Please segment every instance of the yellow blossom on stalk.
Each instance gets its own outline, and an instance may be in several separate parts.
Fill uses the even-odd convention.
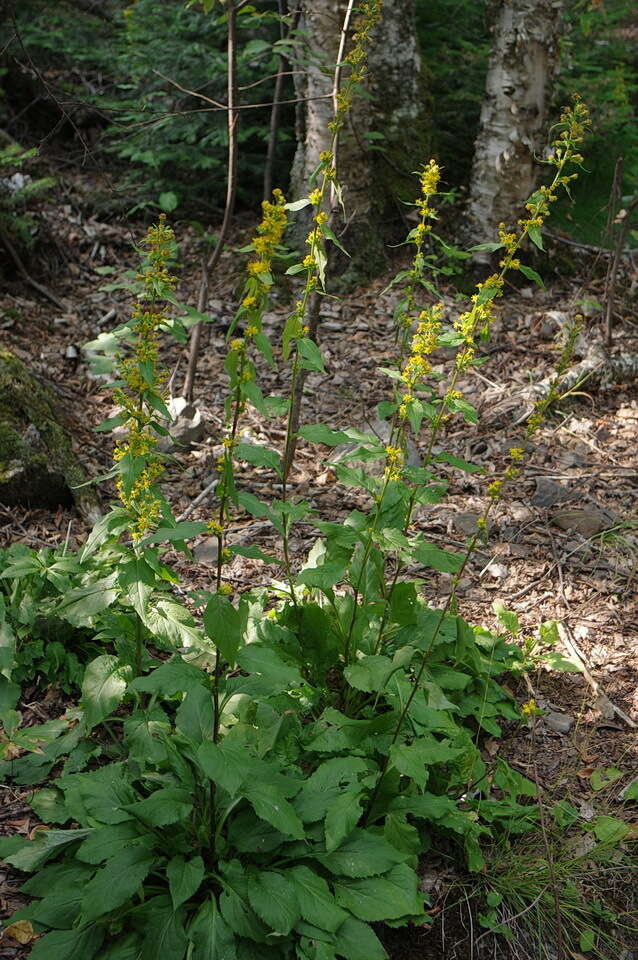
[[[224,531],[223,526],[219,522],[215,520],[211,520],[207,525],[207,529],[215,536],[222,536]]]
[[[536,701],[532,698],[523,704],[521,708],[521,712],[523,716],[528,717],[536,714],[538,709]]]
[[[502,479],[498,479],[493,481],[488,485],[487,490],[488,495],[493,499],[498,499],[502,493],[503,481]]]
[[[431,364],[427,358],[437,348],[438,338],[442,331],[441,319],[444,311],[444,305],[439,303],[421,312],[419,316],[419,321],[410,346],[410,353],[401,371],[401,380],[407,389],[406,393],[411,396],[414,390],[431,371]]]
[[[242,307],[247,308],[245,309],[250,309],[257,305],[257,299],[254,295],[250,295],[245,297],[242,301]]]
[[[405,461],[404,451],[399,447],[389,445],[385,447],[386,463],[386,476],[388,480],[399,480],[401,476],[401,471]]]
[[[513,447],[508,450],[510,458],[514,461],[522,461],[525,452],[523,448],[519,447]]]
[[[224,583],[219,586],[218,593],[223,596],[227,596],[233,594],[233,588],[229,583]]]

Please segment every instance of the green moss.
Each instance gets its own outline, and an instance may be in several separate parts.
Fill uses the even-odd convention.
[[[72,489],[87,480],[86,474],[74,455],[69,435],[58,419],[52,391],[40,382],[16,356],[4,349],[0,353],[0,498],[9,503],[36,503],[49,506],[58,503],[69,503],[72,496],[83,513],[96,516],[97,500],[94,491],[83,487],[80,491]]]

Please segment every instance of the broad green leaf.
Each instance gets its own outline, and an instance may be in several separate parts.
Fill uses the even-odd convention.
[[[303,569],[297,576],[297,583],[311,587],[315,587],[325,591],[332,588],[344,578],[346,570],[345,564],[337,561],[329,561],[316,566]]]
[[[369,655],[361,658],[353,665],[346,667],[344,674],[350,686],[367,693],[382,691],[396,666],[390,659],[381,655]]]
[[[270,784],[253,781],[244,784],[242,790],[243,794],[252,806],[258,816],[281,832],[300,840],[305,839],[305,833],[303,825],[294,808],[286,798],[281,790]]]
[[[245,443],[239,443],[235,448],[236,456],[240,459],[245,460],[255,466],[264,466],[274,470],[280,477],[282,473],[282,463],[279,454],[275,451],[267,447],[261,445]]]
[[[112,655],[104,654],[95,659],[87,666],[82,684],[82,697],[81,704],[84,710],[84,719],[87,729],[91,729],[112,713],[122,700],[129,680],[132,676],[132,669],[128,666],[122,666],[118,658]]]
[[[87,927],[51,932],[36,942],[29,955],[30,960],[93,960],[102,944],[106,931],[101,927],[92,925]]]
[[[139,960],[140,950],[140,939],[133,933],[124,936],[120,935],[115,941],[104,950],[100,952],[98,960]]]
[[[135,678],[129,685],[129,689],[147,693],[154,693],[167,697],[173,696],[179,693],[188,691],[195,684],[207,684],[207,675],[201,669],[184,661],[181,657],[177,656],[163,663],[146,676]]]
[[[118,824],[110,824],[95,828],[79,847],[75,855],[77,859],[88,864],[98,864],[103,862],[127,847],[143,841],[149,849],[149,836],[142,837],[138,825],[131,821],[126,821]]]
[[[528,235],[532,241],[539,249],[544,250],[543,241],[541,232],[540,227],[536,226],[530,226],[528,229]]]
[[[70,819],[68,812],[66,809],[61,791],[56,788],[45,788],[36,792],[29,800],[30,805],[35,812],[39,819],[45,823],[54,823],[62,825]]]
[[[317,859],[328,870],[335,874],[355,878],[372,877],[384,873],[400,862],[406,859],[405,855],[393,848],[382,835],[363,829],[356,829],[335,852],[317,855]]]
[[[160,707],[155,707],[149,710],[138,710],[125,720],[123,725],[125,738],[129,757],[133,760],[144,763],[150,762],[160,762],[166,758],[167,750],[163,741],[170,731],[170,722],[168,717]],[[191,689],[191,695],[195,689],[205,689],[196,683]]]
[[[177,787],[166,787],[158,790],[143,800],[127,806],[126,810],[144,823],[152,827],[159,827],[186,820],[190,815],[194,801],[188,791]]]
[[[201,905],[188,931],[188,937],[194,945],[191,960],[236,960],[235,936],[233,931],[224,920],[213,896]]]
[[[415,871],[406,864],[397,864],[384,877],[371,877],[346,882],[342,881],[335,883],[335,896],[337,903],[346,909],[359,919],[366,921],[380,921],[397,919],[404,916],[413,916],[423,913],[423,897],[418,895],[418,877]]]
[[[278,872],[272,871],[250,871],[247,876],[247,889],[249,902],[255,913],[265,921],[272,930],[281,935],[288,935],[300,917],[300,908],[297,900],[295,884]]]
[[[156,857],[144,847],[130,846],[120,851],[101,868],[85,888],[82,905],[83,919],[90,921],[109,913],[134,896],[155,863]]]
[[[156,577],[155,573],[142,556],[134,559],[122,565],[119,570],[118,581],[120,586],[136,612],[144,620],[146,609],[155,584]]]
[[[210,597],[204,613],[204,625],[207,635],[219,649],[229,664],[234,665],[237,652],[240,645],[242,633],[241,620],[238,612],[228,598],[216,593]]]
[[[336,850],[356,826],[361,815],[362,809],[362,793],[345,792],[332,803],[328,811],[325,821],[325,837],[326,849],[328,853]]]
[[[175,721],[176,728],[182,732],[191,742],[198,744],[213,738],[214,717],[212,693],[199,683],[189,691],[177,711]]]
[[[229,793],[231,797],[236,795],[245,781],[254,775],[255,769],[254,761],[243,746],[239,746],[222,740],[221,745],[210,742],[204,742],[197,751],[198,760],[204,772],[211,780]]]
[[[348,915],[342,909],[338,907],[325,879],[306,866],[297,866],[287,871],[287,876],[294,884],[297,901],[301,915],[307,922],[330,932],[336,931],[343,923]]]
[[[98,550],[100,546],[110,538],[115,538],[130,525],[130,517],[128,512],[121,507],[113,509],[96,523],[79,555],[79,563],[83,565],[89,557]]]
[[[596,818],[592,824],[593,830],[597,840],[602,843],[617,843],[624,839],[630,831],[630,827],[626,822],[610,816],[603,815]]]
[[[339,956],[343,956],[347,960],[387,960],[388,955],[371,927],[353,917],[348,917],[338,930],[336,936],[335,949]]]
[[[497,616],[499,621],[509,632],[515,636],[519,635],[521,628],[517,615],[512,611],[506,609],[502,601],[496,600],[493,604],[493,609]]]
[[[175,911],[168,896],[157,896],[146,902],[143,907],[136,914],[135,921],[144,936],[139,960],[183,960],[187,947],[187,942],[184,926],[184,911],[182,907]]]
[[[72,589],[66,592],[63,599],[56,606],[56,614],[75,626],[80,627],[92,624],[94,617],[109,607],[115,600],[119,592],[114,586],[118,574],[114,574],[88,585]]]
[[[622,800],[626,802],[633,801],[638,801],[638,778],[636,778],[623,790],[622,795]]]
[[[333,447],[344,443],[348,443],[352,442],[352,438],[345,432],[337,430],[333,430],[322,424],[303,426],[298,432],[298,435],[313,443],[321,443]]]
[[[414,550],[415,558],[423,565],[441,572],[448,573],[456,573],[461,567],[464,559],[463,555],[455,554],[449,551],[441,549],[433,544],[427,543],[420,543]]]
[[[169,649],[184,648],[190,648],[201,649],[204,644],[204,639],[189,610],[181,604],[168,599],[161,599],[155,601],[147,610],[144,619],[145,625],[156,640]]]
[[[298,349],[302,359],[300,365],[304,368],[312,371],[325,372],[324,360],[320,350],[316,343],[310,339],[301,337],[298,341]]]
[[[181,855],[176,855],[167,863],[166,873],[169,884],[169,890],[173,905],[175,909],[192,897],[199,888],[204,877],[205,869],[202,857],[196,856],[187,860]]]
[[[528,279],[534,282],[540,287],[544,288],[544,283],[541,277],[538,272],[531,268],[527,266],[521,264],[519,267],[520,272]]]
[[[251,643],[241,648],[237,657],[237,662],[249,675],[248,681],[243,685],[242,689],[257,691],[257,684],[260,693],[267,695],[272,695],[285,690],[292,690],[304,686],[304,680],[298,668],[288,664],[283,660],[276,650],[258,643]]]
[[[38,831],[34,840],[25,840],[20,837],[21,842],[20,846],[8,843],[0,846],[0,856],[14,867],[24,872],[32,872],[36,870],[53,856],[57,856],[63,849],[71,844],[84,839],[91,831],[87,829],[73,829],[69,830],[46,830]],[[12,841],[19,838],[7,838],[6,839]]]
[[[416,740],[410,744],[394,744],[390,749],[390,758],[393,764],[402,775],[410,777],[423,789],[427,783],[428,775],[427,766],[450,761],[457,758],[462,751],[458,748],[452,748],[448,744],[439,742],[433,737],[427,737]]]

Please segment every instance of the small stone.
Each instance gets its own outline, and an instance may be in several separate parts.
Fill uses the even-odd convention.
[[[463,512],[455,515],[453,519],[454,528],[459,532],[467,536],[473,536],[477,530],[477,523],[480,515],[478,513],[468,512]]]
[[[570,732],[574,722],[574,718],[567,714],[550,711],[545,717],[545,723],[555,732],[564,735]]]
[[[218,556],[218,545],[216,539],[212,538],[203,541],[199,543],[194,547],[193,552],[197,560],[202,563],[212,566],[217,564]]]
[[[563,485],[546,477],[539,477],[536,481],[536,490],[531,502],[537,506],[548,507],[564,502],[572,498],[573,492]]]
[[[575,510],[566,510],[555,512],[551,519],[554,524],[565,530],[575,531],[585,537],[591,537],[606,529],[613,524],[613,517],[600,509],[595,507],[589,509]]]
[[[163,452],[170,452],[182,449],[199,440],[203,437],[206,428],[201,413],[197,407],[182,397],[172,397],[167,405],[173,419],[167,426],[170,432],[170,437],[164,437],[158,444],[158,449]]]
[[[502,579],[506,579],[509,573],[508,567],[503,564],[497,563],[493,563],[488,566],[488,571],[493,578],[501,580]]]

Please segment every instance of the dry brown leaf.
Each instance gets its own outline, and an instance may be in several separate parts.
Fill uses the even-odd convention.
[[[30,921],[26,920],[21,920],[4,928],[4,934],[21,944],[27,944],[36,939],[38,935],[34,930]]]

